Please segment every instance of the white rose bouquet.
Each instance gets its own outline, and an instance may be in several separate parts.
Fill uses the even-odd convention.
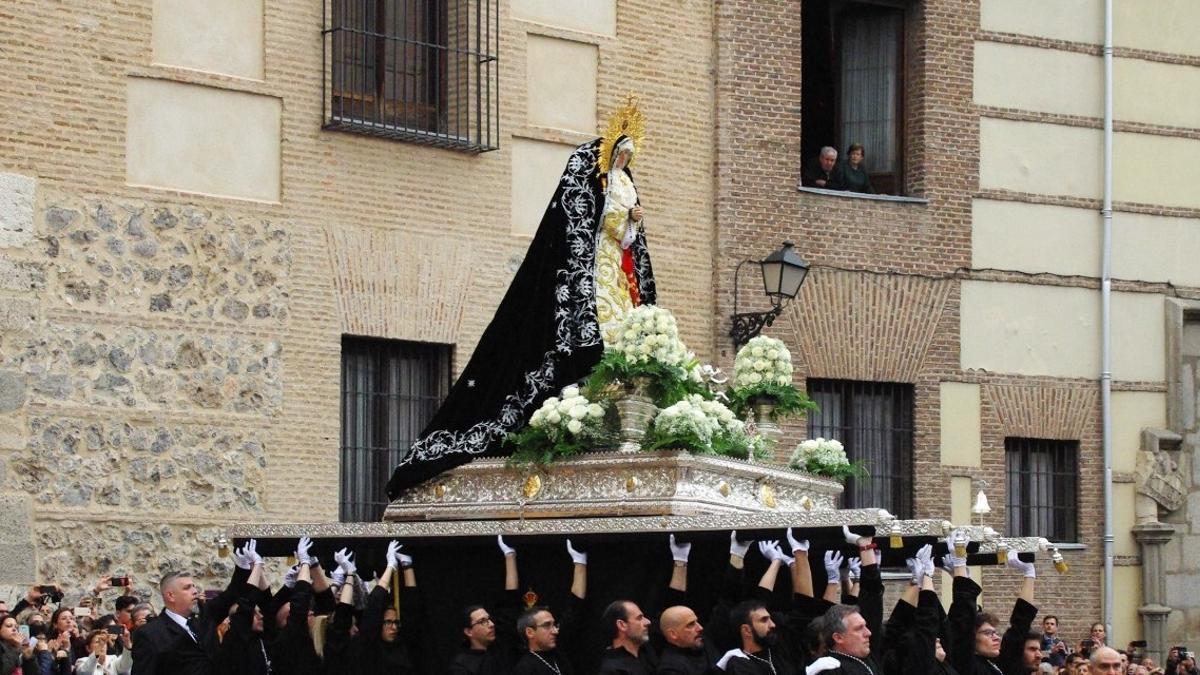
[[[766,451],[762,437],[747,432],[746,425],[719,401],[709,400],[698,394],[690,394],[683,399],[659,411],[645,441],[645,448],[651,450],[668,447],[679,448],[702,454],[718,454],[741,458],[765,456]]]
[[[699,361],[680,339],[676,319],[669,310],[652,305],[642,305],[629,312],[618,329],[614,340],[605,346],[605,352],[588,380],[587,391],[598,392],[614,382],[628,384],[641,377],[647,378],[651,383],[649,394],[659,405],[675,403],[690,393],[708,393],[698,369]]]
[[[588,400],[580,391],[579,387],[572,385],[563,389],[560,397],[549,397],[533,414],[528,425],[519,432],[509,435],[509,442],[517,447],[509,462],[517,464],[530,462],[544,464],[600,446],[611,444],[611,435],[604,423],[605,409],[601,404]]]
[[[805,440],[798,444],[790,459],[789,465],[793,468],[817,475],[844,480],[851,477],[861,477],[867,475],[860,462],[850,462],[842,444],[838,441],[833,439],[818,438]]]
[[[743,415],[756,399],[769,397],[775,405],[772,415],[774,419],[790,416],[805,410],[815,409],[816,405],[807,396],[792,384],[793,369],[790,352],[781,340],[765,336],[757,336],[742,347],[735,355],[733,384],[728,393],[731,408]]]

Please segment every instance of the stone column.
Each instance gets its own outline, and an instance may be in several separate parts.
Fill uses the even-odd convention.
[[[1138,610],[1143,622],[1143,633],[1146,640],[1148,653],[1158,663],[1164,663],[1167,650],[1167,621],[1172,608],[1166,604],[1165,579],[1162,550],[1164,545],[1171,539],[1175,531],[1175,526],[1159,522],[1149,522],[1135,525],[1131,531],[1141,548],[1142,568],[1142,589],[1143,603]]]

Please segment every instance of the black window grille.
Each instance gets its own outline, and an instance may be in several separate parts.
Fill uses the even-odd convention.
[[[1043,537],[1058,542],[1074,542],[1078,541],[1077,508],[1078,441],[1037,439],[1009,437],[1005,439],[1007,486],[1006,512],[1007,535],[1012,536],[1032,536]]]
[[[852,478],[846,482],[843,503],[844,508],[884,508],[901,518],[910,518],[912,513],[913,387],[908,384],[822,379],[808,379],[807,384],[809,395],[819,406],[818,410],[809,414],[807,431],[810,438],[833,438],[842,443],[850,460],[862,462],[868,474],[866,478]]]
[[[400,139],[473,152],[496,150],[499,143],[499,14],[494,0],[327,0],[324,36],[325,72],[324,127]]]
[[[449,390],[451,382],[451,346],[347,336],[342,341],[341,419],[340,518],[343,522],[379,521],[387,504],[385,485],[393,469],[405,455],[413,441],[430,420]]]

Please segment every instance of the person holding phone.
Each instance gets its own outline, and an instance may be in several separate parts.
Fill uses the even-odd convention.
[[[29,638],[19,630],[16,619],[10,615],[0,620],[0,675],[11,675],[15,672],[34,673],[39,672],[30,644]]]
[[[109,639],[110,632],[106,630],[94,630],[87,636],[88,656],[77,660],[74,667],[74,675],[128,675],[132,669],[132,652],[128,643],[128,633],[123,633],[119,638],[123,637],[125,644],[125,649],[118,655],[109,653]],[[121,626],[112,626],[117,629]]]

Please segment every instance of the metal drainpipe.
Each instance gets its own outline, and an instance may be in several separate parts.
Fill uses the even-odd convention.
[[[1101,374],[1102,436],[1104,471],[1104,503],[1105,525],[1103,542],[1104,548],[1104,620],[1107,635],[1113,635],[1112,621],[1114,596],[1113,581],[1114,534],[1113,527],[1113,470],[1111,382],[1111,289],[1113,154],[1113,0],[1104,0],[1104,115],[1103,121],[1104,151],[1103,203],[1102,210],[1103,234],[1101,299],[1102,303],[1102,370]]]

